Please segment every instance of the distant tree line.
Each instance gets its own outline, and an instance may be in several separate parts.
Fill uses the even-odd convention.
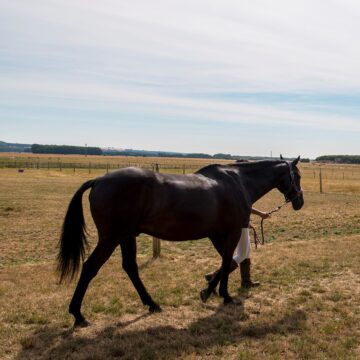
[[[219,153],[212,155],[204,153],[185,153],[171,152],[157,151],[139,150],[127,149],[123,150],[103,149],[103,155],[110,155],[133,156],[146,157],[161,157],[192,158],[215,159],[226,159],[230,160],[245,159],[263,159],[260,157],[254,157],[244,156],[246,157],[239,156],[235,156],[228,154]]]
[[[212,156],[208,154],[202,153],[183,153],[171,152],[159,151],[139,150],[127,149],[121,150],[103,149],[103,155],[126,156],[149,157],[165,157],[188,158],[212,158]]]
[[[93,155],[103,155],[103,151],[98,147],[85,147],[79,146],[57,145],[44,145],[34,144],[31,146],[31,150],[33,153],[40,154],[70,154]]]
[[[331,162],[337,163],[352,164],[360,164],[360,155],[324,155],[316,158],[316,161]]]

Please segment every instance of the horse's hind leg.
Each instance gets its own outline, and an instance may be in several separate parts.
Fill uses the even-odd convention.
[[[220,269],[214,273],[214,274],[213,278],[209,281],[208,286],[208,288],[201,290],[200,295],[201,301],[206,302],[213,292],[215,292],[216,287],[219,282],[221,278],[221,268],[222,270],[221,266]],[[222,256],[223,250],[223,238],[215,237],[210,237],[210,239],[218,253]]]
[[[111,240],[105,241],[100,241],[88,259],[84,262],[81,274],[75,291],[72,299],[69,306],[69,311],[75,318],[75,322],[74,326],[86,326],[89,324],[81,313],[81,304],[83,300],[85,293],[90,282],[97,274],[102,265],[107,261],[113,252],[118,243]]]
[[[136,260],[136,254],[137,250],[136,245],[136,238],[131,237],[121,240],[120,244],[122,252],[122,265],[124,270],[125,270],[137,291],[144,305],[149,305],[149,312],[160,312],[161,310],[160,306],[155,303],[147,291],[141,280],[139,276],[138,268]]]

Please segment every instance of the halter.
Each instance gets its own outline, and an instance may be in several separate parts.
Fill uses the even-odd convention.
[[[291,180],[289,189],[284,193],[286,203],[291,202],[295,199],[299,197],[304,193],[300,187],[300,190],[295,182],[295,177],[294,172],[291,165],[288,161],[284,162],[286,163],[289,169],[290,177]],[[294,190],[296,191],[296,195],[294,197],[290,198],[289,195],[292,190]]]
[[[299,189],[295,182],[295,177],[294,172],[290,163],[286,161],[285,163],[286,163],[289,169],[290,177],[291,181],[289,189],[284,194],[285,198],[285,202],[275,208],[267,213],[269,215],[279,211],[283,206],[299,197],[303,194],[303,192],[301,188]],[[254,239],[255,247],[256,249],[258,244],[264,245],[265,241],[264,234],[264,229],[263,225],[264,219],[263,217],[261,220],[261,232],[262,238],[261,242],[254,227],[250,225],[252,229],[254,234]],[[293,189],[297,192],[295,196],[291,198],[288,196]]]

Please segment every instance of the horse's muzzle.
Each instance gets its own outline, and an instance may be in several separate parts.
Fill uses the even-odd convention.
[[[291,201],[293,209],[296,210],[300,210],[304,204],[304,201],[303,194],[302,190],[300,190],[295,198]]]

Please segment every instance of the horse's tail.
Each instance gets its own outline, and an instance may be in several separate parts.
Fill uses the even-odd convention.
[[[57,266],[57,270],[60,275],[60,284],[64,279],[68,279],[72,280],[78,271],[80,264],[80,260],[83,260],[86,248],[88,245],[86,237],[86,230],[83,212],[82,201],[82,196],[85,191],[93,186],[95,182],[94,179],[86,182],[76,191],[69,205],[64,221],[61,236],[59,242],[59,252],[57,258],[58,263]]]

